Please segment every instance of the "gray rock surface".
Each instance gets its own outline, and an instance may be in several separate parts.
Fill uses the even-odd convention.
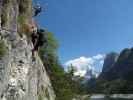
[[[120,55],[114,52],[110,52],[112,53],[107,54],[105,59],[104,62],[102,72],[106,72],[111,69],[116,62],[119,56]]]
[[[7,53],[2,57],[0,57],[0,100],[55,100],[55,95],[49,78],[44,67],[42,62],[37,54],[36,53],[36,58],[35,62],[32,62],[32,51],[31,53],[32,48],[33,48],[29,38],[27,39],[26,34],[28,33],[19,33],[21,29],[19,31],[19,27],[21,24],[18,20],[22,14],[24,19],[25,17],[25,21],[29,22],[32,18],[32,0],[0,0],[0,41],[4,41],[4,45],[5,44],[7,49]],[[23,35],[20,37],[18,33]],[[23,22],[23,20],[20,21]]]
[[[14,36],[9,32],[7,32],[3,30],[3,31],[0,32],[0,39],[4,41],[8,51],[5,56],[0,59],[0,100],[54,100],[55,98],[54,92],[44,66],[43,65],[37,54],[36,57],[36,61],[34,62],[32,62],[32,55],[31,51],[32,47],[32,44],[27,42],[27,40],[26,36],[23,36],[21,39],[17,34]]]

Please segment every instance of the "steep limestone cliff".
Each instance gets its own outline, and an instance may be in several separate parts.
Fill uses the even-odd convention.
[[[29,12],[31,8],[31,0],[1,0],[0,3],[1,11],[0,9],[1,19],[1,24],[0,26],[2,27],[0,33],[0,41],[3,41],[3,45],[6,47],[6,51],[4,55],[0,57],[0,100],[55,100],[55,95],[49,78],[46,72],[45,68],[38,55],[36,55],[36,60],[34,63],[32,60],[32,56],[31,49],[33,48],[31,43],[25,34],[21,35],[21,38],[18,32],[23,32],[20,29],[21,23],[18,22],[18,18],[22,15],[24,19],[28,21],[29,18],[29,21],[32,15]],[[21,3],[25,3],[24,5]]]

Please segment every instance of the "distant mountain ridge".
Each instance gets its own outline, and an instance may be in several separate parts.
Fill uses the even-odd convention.
[[[100,73],[99,78],[105,78],[106,77],[106,73],[108,73],[112,68],[113,70],[114,66],[118,59],[119,55],[118,53],[112,52],[110,53],[108,53],[105,58],[104,61],[103,68],[101,74]]]
[[[125,49],[121,52],[119,56],[118,55],[117,53],[112,53],[108,54],[104,61],[104,63],[103,67],[102,72],[99,77],[99,79],[109,80],[120,79],[127,79],[128,73],[131,72],[129,73],[133,72],[133,48],[129,49],[127,48]]]
[[[119,56],[119,54],[114,52],[110,52],[112,53],[107,54],[104,61],[102,72],[107,72],[108,71],[113,67]]]
[[[112,94],[129,94],[133,93],[133,48],[128,49],[127,47],[126,49],[122,50],[119,54],[112,52],[106,55],[106,58],[104,60],[103,68],[101,73],[100,74],[97,78],[90,81],[86,84],[88,90],[90,90],[89,92],[93,93],[97,93]]]

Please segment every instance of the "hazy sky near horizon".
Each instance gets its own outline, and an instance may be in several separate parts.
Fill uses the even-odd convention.
[[[44,3],[48,3],[48,7],[47,11],[40,14],[37,18],[39,23],[41,27],[45,27],[50,31],[54,33],[56,37],[59,41],[60,46],[59,50],[59,54],[60,60],[63,64],[68,61],[82,57],[86,57],[86,58],[95,56],[101,54],[105,54],[112,51],[120,52],[123,48],[132,47],[133,47],[133,0],[36,0],[36,2],[38,2],[43,5]]]

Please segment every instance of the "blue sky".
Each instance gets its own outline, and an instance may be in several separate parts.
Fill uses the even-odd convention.
[[[39,4],[48,3],[48,7],[47,11],[42,13],[37,17],[38,23],[39,23],[41,27],[46,27],[49,31],[53,32],[58,40],[60,45],[59,52],[60,62],[64,63],[72,59],[78,58],[83,56],[87,57],[91,57],[96,55],[99,54],[105,54],[109,52],[114,51],[118,52],[124,48],[133,46],[133,0],[37,0],[35,1],[41,3]]]

